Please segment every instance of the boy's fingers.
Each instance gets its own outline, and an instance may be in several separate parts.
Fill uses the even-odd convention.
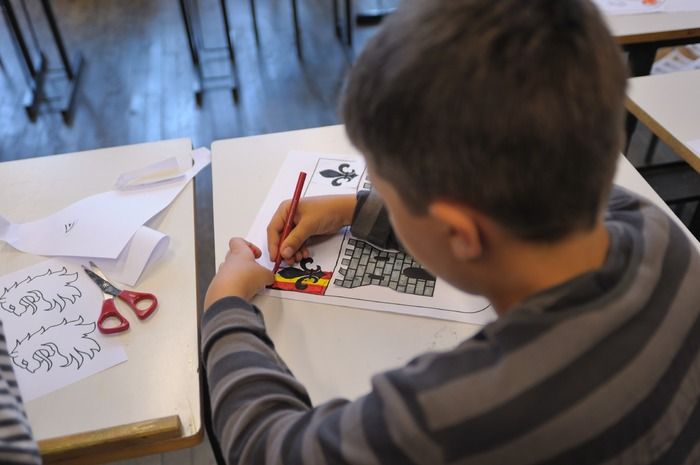
[[[253,244],[239,237],[235,237],[230,239],[229,244],[229,254],[238,254],[242,252],[250,251],[256,258],[260,256],[261,252],[259,248]]]
[[[286,259],[293,258],[297,251],[301,249],[304,243],[313,233],[313,231],[309,229],[303,221],[294,227],[290,232],[286,239],[281,244],[281,256]]]
[[[289,202],[287,201],[281,203],[276,211],[273,215],[267,228],[268,249],[270,253],[270,257],[273,261],[277,253],[280,237],[284,227],[289,206],[288,207]]]

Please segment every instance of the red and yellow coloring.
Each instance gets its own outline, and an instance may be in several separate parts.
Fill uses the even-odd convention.
[[[275,281],[269,288],[290,291],[301,292],[311,294],[320,295],[324,294],[330,282],[332,276],[332,272],[322,271],[319,265],[313,269],[309,269],[308,265],[314,261],[310,258],[300,261],[300,268],[292,267],[282,268],[275,276]]]

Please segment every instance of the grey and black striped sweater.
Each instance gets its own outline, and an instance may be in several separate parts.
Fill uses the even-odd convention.
[[[40,464],[41,460],[36,444],[33,439],[16,380],[9,355],[1,321],[0,322],[0,465],[15,465]]]
[[[616,187],[611,195],[606,223],[612,241],[603,267],[533,296],[449,352],[423,354],[404,367],[374,376],[370,393],[354,401],[338,399],[313,407],[302,384],[295,379],[273,348],[259,310],[239,298],[229,297],[214,303],[203,316],[202,345],[210,390],[214,429],[230,464],[485,464],[502,465],[525,464],[700,464],[700,256],[697,248],[662,210]],[[361,208],[356,220],[364,221]]]

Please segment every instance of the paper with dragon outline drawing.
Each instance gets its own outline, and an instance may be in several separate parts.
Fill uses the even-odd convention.
[[[487,300],[463,292],[434,277],[409,255],[400,251],[379,249],[366,242],[353,237],[347,227],[333,236],[310,242],[311,258],[291,267],[283,267],[275,277],[273,288],[264,290],[265,294],[298,300],[323,302],[329,304],[408,314],[478,324],[484,324],[495,319],[495,313]],[[358,155],[339,155],[297,152],[291,152],[286,158],[247,237],[252,242],[261,247],[263,253],[259,261],[264,267],[273,268],[267,249],[266,228],[279,203],[288,198],[293,191],[299,171],[305,171],[309,174],[302,197],[335,194],[356,194],[358,190],[371,188],[371,180],[367,176],[364,160]]]
[[[75,382],[127,360],[125,351],[116,340],[105,337],[96,329],[96,322],[102,302],[102,293],[81,270],[79,266],[71,262],[52,259],[0,277],[0,315],[11,361],[24,400],[29,401]]]

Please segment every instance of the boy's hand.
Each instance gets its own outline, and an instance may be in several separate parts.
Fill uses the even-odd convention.
[[[261,250],[255,245],[240,238],[232,238],[229,242],[229,250],[224,261],[220,266],[207,291],[204,302],[204,308],[208,309],[212,304],[223,297],[232,296],[241,297],[248,301],[267,285],[274,281],[274,277],[271,271],[257,263],[255,259],[261,257]]]
[[[351,223],[356,203],[356,196],[352,195],[334,195],[310,197],[300,199],[293,222],[294,225],[286,239],[281,246],[282,257],[286,263],[290,265],[308,256],[308,251],[304,245],[305,241],[311,236],[334,233],[342,227]],[[282,202],[273,216],[267,228],[268,249],[272,262],[276,259],[280,238],[291,203],[290,199]]]

